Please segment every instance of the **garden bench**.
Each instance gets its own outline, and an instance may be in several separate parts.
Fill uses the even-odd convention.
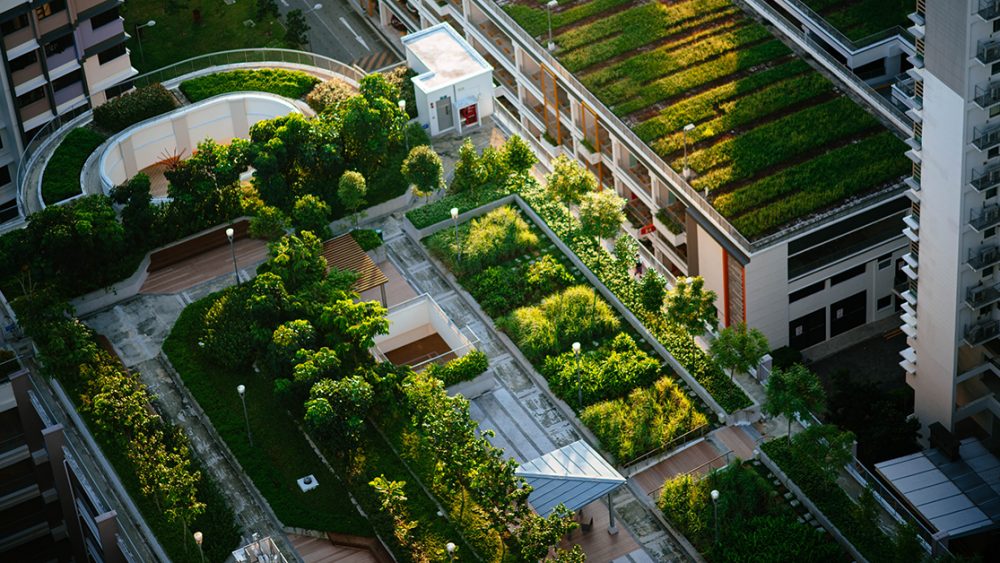
[[[205,252],[228,244],[228,239],[225,234],[225,229],[229,226],[221,226],[211,231],[200,234],[153,252],[150,256],[150,261],[147,271],[154,272],[178,263],[187,259]],[[234,232],[234,239],[246,238],[248,234],[248,221],[244,220],[232,225]]]

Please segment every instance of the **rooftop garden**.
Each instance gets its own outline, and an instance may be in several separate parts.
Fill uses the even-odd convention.
[[[693,173],[691,184],[749,240],[760,238],[808,216],[896,183],[910,168],[904,144],[861,107],[839,93],[831,83],[798,58],[785,45],[728,0],[686,0],[670,3],[635,3],[612,0],[581,1],[562,3],[553,13],[555,56],[666,162],[678,172],[684,165],[684,126],[690,122],[688,162]],[[545,9],[527,0],[505,5],[507,12],[538,38],[546,31]]]
[[[907,18],[909,14],[915,11],[915,3],[911,0],[800,0],[806,5],[821,16],[830,24],[852,41],[860,41],[874,34],[882,32],[896,26],[907,28],[913,23]]]

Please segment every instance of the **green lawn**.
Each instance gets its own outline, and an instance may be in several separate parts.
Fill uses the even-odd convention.
[[[43,174],[42,189],[42,197],[45,204],[50,205],[81,194],[80,175],[87,158],[107,138],[102,134],[90,128],[80,128],[72,129],[60,143],[47,164]]]
[[[274,396],[271,384],[252,373],[235,373],[209,365],[199,353],[197,341],[204,312],[217,295],[212,295],[188,307],[181,315],[164,345],[165,351],[187,386],[240,463],[243,469],[266,499],[282,523],[288,526],[366,536],[372,536],[372,528],[353,506],[337,479],[324,465],[309,445],[296,423]],[[254,445],[249,445],[240,398],[235,389],[241,384],[246,385],[246,404]],[[314,474],[321,486],[305,494],[297,486],[296,479]]]
[[[837,0],[801,0],[808,6],[821,15],[832,25],[853,41],[859,41],[870,35],[898,26],[905,28],[911,25],[908,15],[916,10],[914,0],[857,0],[853,1]]]
[[[220,0],[130,0],[122,5],[126,32],[132,36],[127,45],[131,51],[132,65],[141,72],[146,72],[199,55],[226,50],[256,47],[283,47],[284,28],[281,23],[270,17],[257,22],[256,3],[252,0],[239,0],[231,6]],[[155,20],[156,26],[142,28],[142,55],[139,47],[135,25],[146,23],[150,20]],[[200,10],[201,20],[196,26],[193,16],[195,10]],[[252,28],[244,25],[245,20],[254,20],[256,25]]]

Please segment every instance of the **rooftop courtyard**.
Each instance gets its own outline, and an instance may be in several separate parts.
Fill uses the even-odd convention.
[[[729,0],[682,0],[668,4],[618,0],[569,0],[554,10],[552,17],[556,58],[676,171],[684,169],[685,125],[695,125],[687,134],[691,184],[748,239],[758,239],[796,221],[897,183],[910,169],[904,143],[770,33]],[[503,8],[529,32],[542,40],[547,33],[545,8],[533,0],[517,0]]]
[[[915,11],[915,2],[911,0],[801,0],[801,2],[820,15],[830,24],[852,41],[859,41],[897,26],[904,28],[909,27],[912,23],[908,18],[909,14]]]

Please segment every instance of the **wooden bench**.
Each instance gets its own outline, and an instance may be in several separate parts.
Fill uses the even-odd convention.
[[[151,273],[168,267],[205,252],[228,244],[228,239],[225,233],[227,226],[221,226],[208,232],[188,238],[168,247],[153,252],[150,256],[150,261],[147,271]],[[234,232],[234,240],[248,237],[248,221],[242,220],[232,225]]]

